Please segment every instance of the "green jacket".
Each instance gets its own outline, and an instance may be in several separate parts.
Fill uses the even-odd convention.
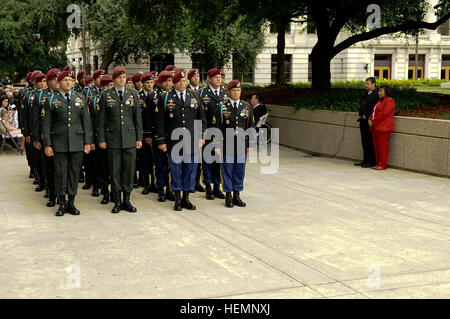
[[[134,91],[128,88],[124,88],[122,103],[114,87],[102,92],[98,106],[99,110],[96,116],[96,121],[95,125],[96,131],[96,138],[99,143],[106,142],[108,148],[129,148],[136,147],[136,141],[143,141],[143,135],[142,118],[138,94]]]
[[[44,147],[51,146],[54,152],[77,152],[84,151],[84,145],[93,143],[93,134],[90,114],[84,98],[82,95],[73,91],[71,95],[70,103],[68,104],[64,96],[57,90],[50,98],[45,100],[44,107],[41,114],[42,120],[42,130]]]
[[[24,95],[21,104],[22,112],[21,113],[22,120],[21,127],[22,133],[25,137],[30,136],[30,125],[29,112],[30,106],[34,99],[34,94],[37,90],[33,87],[26,89],[26,93],[24,89]]]
[[[42,140],[41,117],[41,113],[44,106],[45,101],[50,99],[53,91],[49,88],[43,90],[39,90],[34,93],[33,102],[29,106],[28,116],[29,116],[29,134],[32,142]]]

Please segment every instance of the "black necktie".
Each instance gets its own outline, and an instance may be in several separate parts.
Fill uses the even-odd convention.
[[[65,96],[68,104],[70,104],[70,97],[69,93],[66,93]]]
[[[237,109],[237,102],[234,102],[234,107],[236,111]]]
[[[182,105],[184,105],[183,92],[181,92],[180,95],[180,99],[182,103]]]
[[[122,101],[123,99],[123,95],[122,91],[118,91],[120,100]]]
[[[215,90],[215,94],[217,98],[219,97],[218,90]]]

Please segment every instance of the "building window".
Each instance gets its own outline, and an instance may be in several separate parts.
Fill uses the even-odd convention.
[[[276,24],[274,23],[270,23],[270,33],[278,33],[278,29]],[[290,31],[290,23],[286,25],[286,31],[284,32],[289,33]]]
[[[201,82],[206,82],[207,78],[208,67],[206,65],[203,61],[205,61],[204,54],[194,54],[191,56],[192,62],[192,68],[194,68],[199,69],[200,79]]]
[[[292,55],[290,54],[286,54],[284,55],[285,59],[284,61],[285,71],[285,79],[287,82],[291,81],[291,67]],[[277,54],[272,54],[271,57],[271,80],[272,82],[276,82],[277,64]]]
[[[249,68],[245,63],[240,62],[238,56],[235,54],[233,54],[233,59],[232,57],[233,65],[233,78],[241,81],[242,82],[249,83],[253,83],[253,68]]]
[[[391,63],[392,55],[385,55],[377,54],[375,55],[374,68],[374,77],[377,79],[391,79]]]
[[[441,70],[441,79],[446,80],[450,80],[450,55],[442,55]]]
[[[160,72],[164,70],[166,66],[170,65],[174,65],[174,55],[172,54],[164,54],[166,55],[162,55],[154,56],[150,61],[150,70]]]
[[[408,79],[415,79],[415,54],[409,54],[408,71]],[[424,69],[425,55],[418,55],[418,67],[417,78],[419,79],[423,79],[424,77]]]
[[[97,70],[99,67],[99,58],[96,54],[94,57],[94,70]]]

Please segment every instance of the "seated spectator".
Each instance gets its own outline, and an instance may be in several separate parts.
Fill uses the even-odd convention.
[[[380,98],[374,107],[368,122],[370,128],[372,132],[377,165],[370,168],[377,170],[384,170],[387,168],[387,164],[389,152],[389,140],[391,133],[394,129],[394,123],[395,103],[391,95],[389,86],[385,85],[379,88],[378,94]]]
[[[255,120],[255,125],[257,124],[260,118],[264,115],[268,113],[265,105],[261,96],[256,94],[251,97],[250,104],[252,105],[253,109],[254,116]]]
[[[6,95],[1,95],[0,99],[1,105],[1,110],[5,110],[8,111],[9,109],[9,99],[7,95],[5,94]]]
[[[18,117],[17,106],[14,104],[10,106],[11,110],[10,112],[9,121],[8,121],[11,126],[17,129],[19,128],[18,121]]]
[[[8,111],[4,109],[1,109],[0,112],[1,121],[3,125],[1,125],[2,134],[6,136],[7,132],[5,131],[8,130],[11,136],[17,143],[20,148],[20,149],[25,150],[24,143],[24,138],[22,134],[20,129],[17,129],[13,127],[8,123],[9,115]]]

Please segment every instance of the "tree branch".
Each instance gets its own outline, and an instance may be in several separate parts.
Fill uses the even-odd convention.
[[[356,43],[363,41],[369,40],[382,35],[387,34],[404,31],[423,28],[433,30],[450,18],[450,12],[435,22],[433,23],[429,23],[422,21],[408,21],[399,25],[390,27],[384,27],[375,29],[371,31],[355,35],[350,37],[336,45],[331,51],[331,57],[333,57],[345,49]]]

